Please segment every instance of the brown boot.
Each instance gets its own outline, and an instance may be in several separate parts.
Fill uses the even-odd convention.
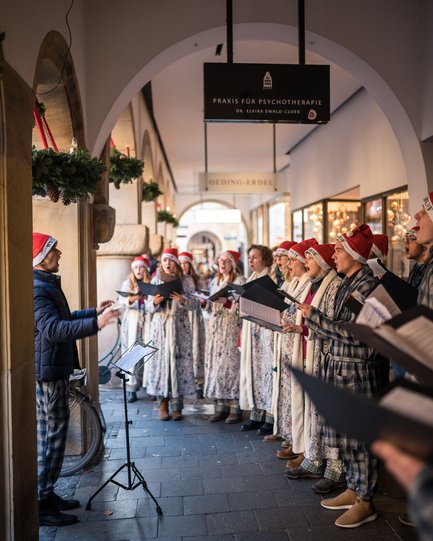
[[[210,422],[217,422],[225,420],[227,418],[228,414],[227,412],[217,411],[217,412],[210,416],[209,419]]]
[[[238,423],[242,421],[242,415],[237,413],[230,413],[225,422],[227,424],[234,424]]]
[[[167,421],[171,419],[168,408],[169,408],[169,398],[165,398],[161,400],[159,411],[160,419],[162,421]]]
[[[294,453],[291,446],[287,448],[283,448],[279,450],[278,450],[276,454],[277,458],[285,460],[290,460],[295,459],[298,455]]]
[[[284,449],[291,448],[291,444],[290,441],[287,440],[283,440],[281,444],[281,447],[286,448]]]
[[[335,525],[342,528],[356,528],[370,522],[376,520],[378,516],[375,510],[373,503],[370,501],[364,501],[358,497],[355,504],[335,521]]]
[[[321,506],[327,509],[334,510],[349,509],[355,504],[357,500],[357,496],[356,491],[350,489],[346,489],[346,491],[342,493],[335,498],[325,499],[321,501]]]
[[[277,434],[272,434],[265,436],[263,439],[263,441],[271,443],[280,441],[283,439]]]
[[[173,421],[181,421],[183,418],[182,411],[180,410],[176,410],[172,412],[172,415]]]
[[[304,455],[302,453],[295,458],[287,461],[286,466],[286,468],[291,469],[297,468],[297,467],[301,465],[301,464],[304,459]]]

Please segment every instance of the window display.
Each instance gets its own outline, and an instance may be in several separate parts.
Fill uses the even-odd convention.
[[[293,236],[292,240],[296,242],[299,242],[303,240],[303,211],[301,210],[296,210],[298,211],[294,211],[292,216],[293,218]]]
[[[392,193],[386,197],[386,230],[385,232],[388,236],[389,244],[389,251],[387,261],[387,265],[390,270],[401,277],[407,275],[407,269],[403,239],[409,227],[410,218],[409,209],[409,197],[407,191]]]
[[[314,237],[319,243],[324,243],[323,212],[323,202],[319,202],[303,209],[304,231],[304,239],[310,238]]]
[[[371,227],[373,234],[381,234],[383,230],[383,209],[382,198],[378,198],[365,203],[365,223]]]
[[[338,235],[346,233],[359,225],[360,201],[341,201],[329,200],[327,203],[327,242],[334,243]]]

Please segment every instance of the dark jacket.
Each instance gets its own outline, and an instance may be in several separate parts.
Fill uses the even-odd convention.
[[[60,277],[51,273],[34,269],[35,348],[35,362],[36,380],[41,381],[47,381],[68,378],[75,368],[79,368],[78,355],[75,340],[96,334],[98,330],[96,309],[92,309],[70,312],[69,307],[61,287]]]

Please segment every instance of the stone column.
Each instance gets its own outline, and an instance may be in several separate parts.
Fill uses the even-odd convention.
[[[32,226],[31,169],[32,111],[34,98],[30,88],[4,60],[2,47],[0,43],[0,254],[0,344],[0,539],[7,541],[38,539],[37,494],[35,398],[33,304],[33,292],[31,242]]]

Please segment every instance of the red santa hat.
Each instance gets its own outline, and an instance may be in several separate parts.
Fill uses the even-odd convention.
[[[221,256],[225,256],[229,258],[231,262],[233,269],[235,269],[236,268],[240,258],[240,252],[229,250],[227,250],[223,252],[222,251]]]
[[[132,262],[131,265],[131,269],[133,269],[137,267],[140,267],[149,268],[149,259],[147,256],[147,261],[145,257],[141,256],[137,256]]]
[[[283,241],[274,252],[274,255],[289,255],[289,251],[293,246],[297,244],[295,241]]]
[[[191,253],[187,252],[183,252],[179,254],[178,258],[180,262],[189,262],[192,266],[193,262],[193,256]]]
[[[35,267],[41,263],[52,249],[56,246],[58,241],[49,235],[35,232],[33,235],[33,246],[32,253],[33,261],[32,266]]]
[[[433,192],[431,192],[425,197],[424,197],[422,205],[423,205],[423,207],[427,212],[431,220],[433,221]]]
[[[315,238],[311,238],[300,242],[296,244],[289,249],[289,256],[298,259],[300,262],[305,263],[305,252],[310,248],[319,244]]]
[[[365,265],[373,245],[373,235],[370,227],[366,224],[362,224],[354,229],[344,234],[338,235],[337,240],[341,242],[345,250],[357,261]]]
[[[335,267],[335,263],[332,257],[334,253],[335,249],[335,244],[318,244],[313,247],[311,247],[305,251],[305,254],[308,254],[312,256],[323,270],[328,271]]]
[[[417,235],[420,228],[420,227],[415,225],[410,229],[409,229],[404,237],[404,241],[407,242],[412,241],[416,241],[417,239]]]
[[[382,259],[386,257],[388,253],[388,239],[387,235],[381,234],[373,234],[373,243],[372,250],[375,256]]]
[[[161,259],[166,258],[172,259],[175,263],[179,264],[178,251],[176,248],[167,248],[165,249],[164,249],[161,255]]]

